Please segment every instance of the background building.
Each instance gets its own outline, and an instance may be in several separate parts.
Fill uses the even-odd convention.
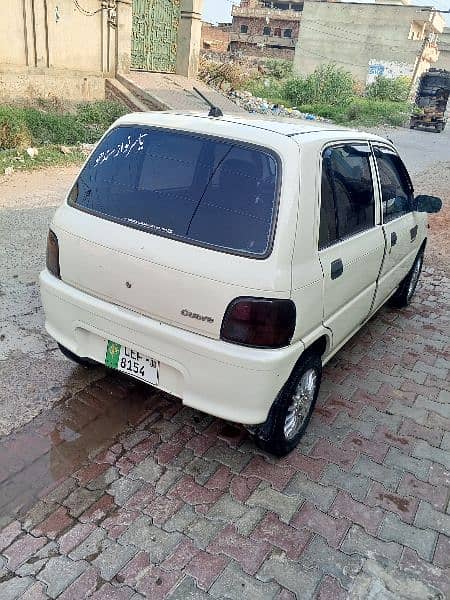
[[[244,54],[274,56],[281,58],[293,58],[299,33],[299,28],[304,2],[303,0],[281,0],[277,1],[265,0],[241,0],[240,6],[233,6],[232,13],[232,27],[230,47],[231,51],[240,51]]]
[[[417,80],[423,72],[435,64],[439,55],[437,40],[445,25],[444,18],[432,9],[417,6],[374,4],[340,3],[323,3],[306,0],[304,4],[299,40],[296,50],[294,65],[294,71],[301,75],[306,75],[322,64],[334,63],[351,72],[357,80],[365,84],[370,83],[379,75],[394,77],[405,75]]]
[[[438,39],[439,57],[436,66],[437,68],[449,70],[450,72],[450,28],[446,27]]]
[[[216,25],[206,22],[202,22],[202,30],[201,47],[203,51],[223,53],[228,52],[230,44],[232,27],[231,23],[220,23]]]
[[[105,78],[127,73],[131,70],[174,73],[186,76],[196,76],[200,49],[202,0],[0,0],[0,96],[1,100],[55,96],[75,101],[105,98]]]

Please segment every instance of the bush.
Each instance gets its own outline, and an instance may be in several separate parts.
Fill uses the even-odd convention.
[[[306,77],[295,77],[288,80],[284,85],[283,92],[286,98],[293,103],[298,105],[309,103],[324,103],[332,105],[344,105],[349,103],[354,96],[354,82],[351,73],[333,64],[318,66],[314,72]]]
[[[202,60],[200,64],[199,73],[199,78],[205,82],[220,88],[228,87],[226,88],[238,89],[242,88],[247,78],[247,74],[242,69],[239,65],[231,62],[225,63],[217,63],[212,61]]]
[[[75,113],[62,113],[58,111],[46,110],[39,110],[35,108],[23,108],[8,106],[0,106],[0,149],[22,148],[32,145],[40,146],[48,144],[75,145],[79,143],[92,143],[97,141],[108,127],[120,116],[128,112],[121,104],[114,102],[96,102],[89,104],[83,104],[78,106]]]
[[[374,82],[367,87],[366,93],[367,97],[378,100],[398,102],[404,102],[408,100],[411,87],[411,78],[404,76],[392,79],[387,78],[383,76],[378,76]]]
[[[282,80],[287,78],[292,75],[293,62],[288,60],[272,59],[268,59],[265,63],[265,70],[268,76],[273,78],[277,80]]]
[[[368,126],[385,125],[402,126],[408,119],[411,112],[411,108],[409,104],[405,103],[375,100],[366,98],[354,98],[348,105],[334,105],[319,103],[302,105],[298,107],[302,112],[315,114],[322,117],[328,118],[339,124],[353,126]]]
[[[16,148],[20,149],[25,148],[31,144],[31,134],[25,122],[20,117],[14,109],[9,107],[0,107],[0,149],[4,150]]]

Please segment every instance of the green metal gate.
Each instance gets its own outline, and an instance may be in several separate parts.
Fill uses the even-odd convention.
[[[133,0],[132,60],[132,68],[138,70],[173,73],[175,72],[177,48],[177,37],[180,19],[180,0]]]

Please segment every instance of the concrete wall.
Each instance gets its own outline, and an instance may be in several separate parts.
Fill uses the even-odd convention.
[[[181,0],[181,16],[177,42],[176,74],[188,77],[195,77],[198,71],[201,45],[202,17],[203,0]]]
[[[79,11],[73,0],[0,0],[0,101],[24,100],[36,97],[48,98],[53,96],[74,102],[101,99],[105,96],[104,77],[114,77],[116,73],[128,74],[131,64],[132,23],[132,0],[81,0],[80,4],[86,13]],[[181,16],[177,42],[177,57],[176,72],[181,75],[196,76],[200,50],[202,0],[181,0]]]
[[[426,21],[428,17],[428,12],[418,13],[417,7],[367,4],[321,3],[306,0],[304,8],[294,64],[294,71],[302,75],[310,74],[320,64],[334,63],[351,72],[357,80],[364,84],[370,82],[370,76],[376,74],[387,74],[392,73],[416,75],[431,65],[427,62],[418,66],[417,59],[423,44],[423,40],[409,39],[412,23],[420,18]]]

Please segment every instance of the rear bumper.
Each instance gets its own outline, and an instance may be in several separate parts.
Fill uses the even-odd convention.
[[[304,348],[301,342],[280,350],[261,350],[243,347],[195,334],[154,320],[88,295],[57,279],[47,271],[43,271],[40,276],[41,295],[46,316],[45,329],[58,342],[80,357],[85,357],[104,364],[107,340],[113,340],[160,361],[160,379],[158,388],[180,398],[185,405],[224,419],[250,425],[265,422],[272,403],[289,376],[297,360]]]

